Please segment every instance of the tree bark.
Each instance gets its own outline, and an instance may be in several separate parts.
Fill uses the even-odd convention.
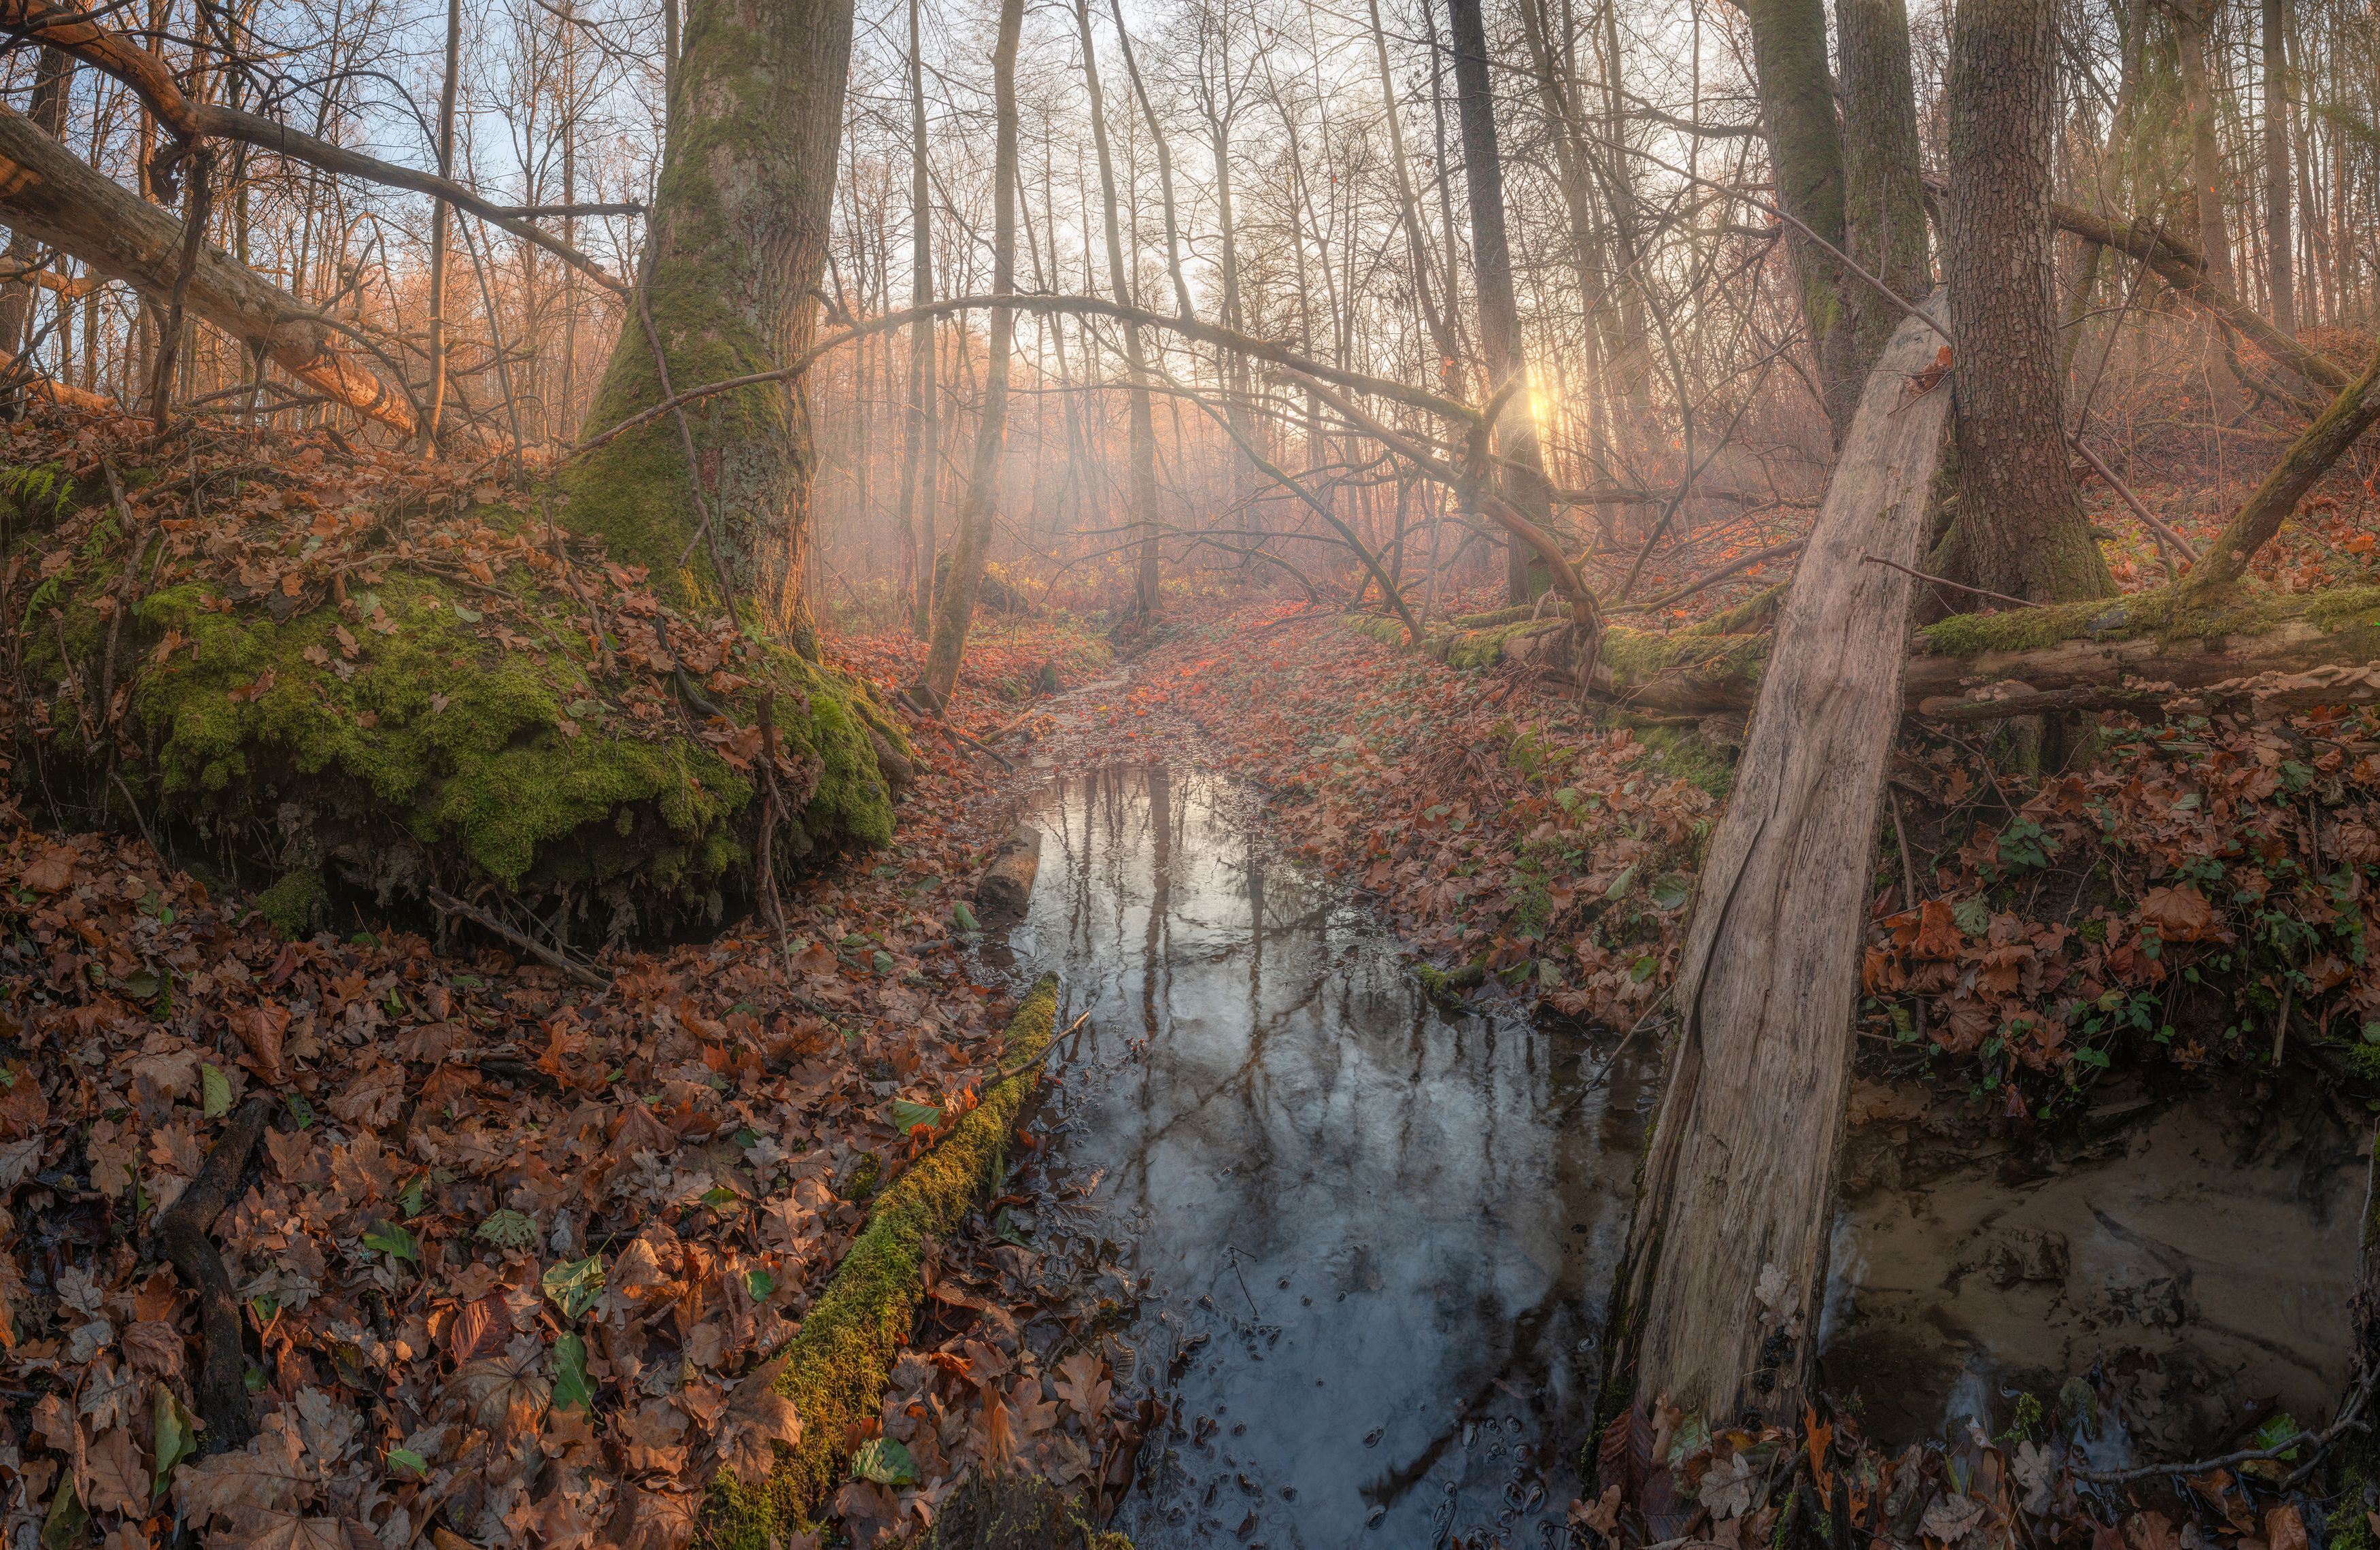
[[[164,300],[173,288],[184,243],[183,225],[165,211],[115,184],[16,113],[0,108],[0,223],[75,257],[102,275],[130,284],[152,303]],[[416,429],[415,418],[407,400],[333,342],[337,336],[305,304],[210,247],[200,245],[185,298],[190,311],[233,336],[264,350],[269,360],[334,401],[409,437]]]
[[[1503,497],[1529,524],[1549,532],[1553,527],[1550,486],[1545,475],[1518,317],[1505,215],[1500,157],[1480,0],[1447,0],[1466,187],[1473,235],[1473,262],[1482,350],[1488,375],[1491,400],[1500,399],[1492,428],[1495,451],[1503,465]],[[1508,596],[1512,603],[1526,602],[1535,594],[1527,544],[1508,540]]]
[[[1949,189],[1947,267],[1951,333],[1959,344],[1952,381],[1957,411],[1959,503],[1956,541],[1962,579],[1990,591],[2042,601],[2111,594],[2117,589],[2082,512],[2067,448],[2054,324],[2049,208],[2057,60],[2056,0],[1959,0],[1954,18],[1948,87]]]
[[[912,616],[915,631],[921,640],[929,636],[936,558],[940,453],[935,319],[921,316],[911,330],[910,375],[902,477],[901,517],[905,534],[916,550]],[[919,0],[909,0],[911,47],[908,64],[911,117],[912,306],[925,307],[933,298],[930,186],[922,72]]]
[[[1637,1401],[1662,1397],[1718,1426],[1746,1418],[1791,1426],[1802,1414],[1822,1306],[1854,1033],[1852,1013],[1886,759],[1900,716],[1900,681],[1916,582],[1901,571],[1863,561],[1869,553],[1913,566],[1923,552],[1927,498],[1948,406],[1937,393],[1908,399],[1905,383],[1934,356],[1938,337],[1920,320],[1906,319],[1879,359],[1852,424],[1776,637],[1729,801],[1702,874],[1675,994],[1676,1032],[1622,1273],[1612,1359]]]
[[[954,690],[986,559],[986,547],[1004,457],[1008,393],[1013,348],[1013,308],[998,305],[990,310],[985,382],[968,485],[960,512],[950,576],[936,603],[934,629],[920,682],[937,706],[946,704]],[[994,165],[993,288],[1003,297],[1014,289],[1018,143],[1015,71],[1024,0],[1002,0],[998,36],[993,59],[997,124]]]
[[[1141,531],[1135,581],[1135,604],[1143,617],[1154,618],[1160,607],[1160,537],[1153,416],[1144,333],[1135,323],[1123,327],[1128,378],[1128,417],[1131,490],[1134,520]],[[1123,249],[1118,198],[1088,0],[1075,0],[1075,12],[1084,60],[1084,73],[1102,201],[1106,250],[1111,290],[1120,305],[1135,305]]]
[[[723,0],[690,11],[674,75],[668,144],[650,219],[639,288],[661,340],[672,383],[698,384],[766,370],[802,352],[816,324],[813,294],[823,274],[853,29],[852,0]],[[815,454],[802,391],[772,384],[717,397],[687,422],[697,466],[689,467],[677,425],[651,421],[580,458],[567,478],[565,526],[603,536],[613,558],[648,567],[663,592],[683,598],[708,588],[750,596],[763,538],[775,537],[791,555],[803,556]],[[584,429],[593,433],[662,400],[662,373],[633,303]],[[722,531],[710,534],[729,576],[712,575],[711,545],[698,543],[700,491]],[[802,576],[793,574],[787,591],[802,596]]]

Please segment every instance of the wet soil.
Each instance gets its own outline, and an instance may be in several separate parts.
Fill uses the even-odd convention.
[[[1935,1435],[1972,1419],[1996,1431],[2008,1425],[2019,1392],[2034,1392],[2046,1406],[2074,1378],[2089,1385],[2101,1422],[2093,1460],[2099,1468],[2223,1452],[2278,1410],[2304,1422],[2327,1417],[2347,1385],[2350,1350],[2347,1311],[2356,1268],[2368,1117],[2349,1118],[2311,1077],[2264,1082],[2234,1076],[2218,1082],[2166,1080],[2155,1093],[2131,1081],[2111,1084],[2072,1133],[2050,1141],[2016,1133],[1995,1137],[1955,1117],[1956,1103],[1917,1089],[1862,1085],[1855,1096],[1820,1361],[1827,1387],[1861,1396],[1870,1434],[1896,1441]]]

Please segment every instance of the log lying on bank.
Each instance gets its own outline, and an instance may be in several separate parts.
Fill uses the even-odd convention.
[[[987,917],[1020,917],[1026,912],[1036,876],[1042,837],[1038,829],[1021,824],[998,848],[979,878],[975,892],[976,908]]]
[[[2179,700],[2216,709],[2258,701],[2280,707],[2374,702],[2380,688],[2364,670],[2380,658],[2380,588],[2350,587],[2300,594],[2261,594],[2235,589],[2199,606],[2168,588],[2084,604],[1950,617],[1915,632],[1900,683],[1904,713],[1937,719],[1970,722],[2054,711],[2150,709]],[[1615,629],[1608,630],[1595,692],[1633,709],[1695,715],[1747,710],[1756,698],[1773,641],[1768,633],[1683,631],[1662,635]],[[1555,651],[1539,652],[1540,639],[1559,647],[1560,626],[1522,622],[1429,636],[1424,649],[1450,665],[1476,667],[1515,664],[1537,666],[1557,688],[1574,689]],[[1356,626],[1378,639],[1368,618]]]
[[[1666,1085],[1650,1140],[1612,1324],[1609,1391],[1622,1387],[1639,1400],[1658,1395],[1718,1424],[1751,1416],[1790,1426],[1799,1416],[1815,1350],[1854,1034],[1852,1013],[1884,773],[1898,723],[1914,578],[1868,555],[1914,568],[1926,542],[1928,493],[1942,449],[1947,395],[1906,396],[1906,382],[1931,360],[1938,340],[1920,318],[1897,329],[1868,380],[1778,628],[1728,804],[1702,871],[1673,998],[1676,1016]]]
[[[125,282],[162,303],[173,289],[184,243],[183,223],[93,169],[19,114],[0,107],[0,225],[73,256],[101,274]],[[262,349],[271,361],[335,401],[405,435],[412,435],[416,421],[408,400],[336,343],[338,332],[293,296],[211,247],[200,247],[184,299],[188,311],[236,338]]]
[[[923,1261],[931,1245],[954,1231],[987,1184],[999,1178],[1013,1130],[1039,1078],[1041,1059],[1055,1033],[1056,980],[1047,975],[1036,983],[1004,1033],[1000,1068],[1004,1074],[937,1144],[890,1185],[781,1358],[756,1378],[795,1407],[800,1423],[797,1442],[776,1446],[777,1465],[765,1481],[746,1481],[723,1470],[713,1480],[702,1511],[699,1543],[714,1550],[759,1550],[801,1535],[847,1471],[854,1445],[878,1416],[886,1386],[924,1299]]]

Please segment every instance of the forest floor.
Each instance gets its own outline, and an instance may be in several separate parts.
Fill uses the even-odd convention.
[[[683,1545],[711,1473],[767,1458],[783,1421],[740,1386],[794,1336],[881,1190],[965,1114],[990,1077],[1014,996],[970,951],[972,880],[1040,772],[1172,758],[1246,779],[1281,847],[1377,908],[1443,1005],[1483,995],[1624,1031],[1650,1021],[1673,969],[1697,859],[1727,787],[1729,750],[1692,726],[1605,724],[1509,674],[1474,675],[1376,644],[1331,615],[1273,601],[1191,600],[1123,670],[1087,629],[1061,617],[990,616],[971,649],[952,723],[1029,766],[1010,772],[935,725],[909,722],[919,767],[890,847],[819,870],[786,900],[791,961],[749,921],[706,943],[604,955],[602,992],[496,947],[444,953],[408,928],[358,917],[298,939],[133,838],[42,828],[24,800],[0,811],[0,1284],[6,1536],[152,1546],[187,1522],[225,1545],[463,1537],[479,1544]],[[2004,1126],[2056,1120],[2120,1061],[2265,1068],[2287,1056],[2358,1092],[2380,1077],[2380,969],[2365,952],[2380,865],[2380,719],[2369,712],[2261,725],[2200,718],[2117,729],[2087,770],[2021,778],[1970,741],[1904,742],[1872,910],[1864,1017],[1875,1069],[1932,1077]],[[1118,1392],[1106,1321],[1135,1289],[1114,1274],[1052,1286],[992,1202],[928,1262],[926,1313],[832,1511],[855,1543],[925,1520],[970,1464],[1019,1465],[1110,1502],[1159,1420],[1153,1396]],[[2076,1416],[2040,1406],[2007,1437],[1883,1458],[1833,1421],[1799,1438],[1729,1434],[1670,1414],[1605,1439],[1606,1497],[1577,1508],[1583,1532],[1753,1544],[1804,1480],[1883,1532],[1962,1544],[1999,1525],[2109,1550],[2108,1507],[2054,1460]],[[272,1093],[275,1122],[220,1229],[252,1347],[247,1380],[263,1433],[241,1450],[201,1455],[193,1420],[199,1311],[151,1236],[249,1095]],[[2317,1511],[2248,1464],[2115,1508],[2129,1550],[2196,1543],[2266,1550],[2324,1543]],[[2373,575],[2370,506],[2331,496],[2265,558],[2265,584],[2292,589]],[[830,637],[838,664],[888,689],[914,673],[920,648],[889,634]],[[1767,541],[1750,529],[1703,534],[1679,579]],[[1052,710],[1036,696],[1051,683],[1087,690]],[[2361,1544],[2361,1513],[2347,1511],[2329,1539]]]

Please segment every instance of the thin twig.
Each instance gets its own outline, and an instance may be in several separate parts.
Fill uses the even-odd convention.
[[[1879,564],[1927,582],[2023,608],[2040,608],[2043,604],[1987,590],[1966,585],[1940,577],[1923,572],[1876,555],[1864,553],[1860,557],[1864,562]]]
[[[443,912],[463,916],[563,972],[574,981],[601,993],[612,989],[610,981],[596,971],[571,959],[552,948],[516,930],[487,912],[433,887],[426,891],[430,902]]]
[[[2152,1464],[2121,1471],[2074,1471],[2074,1479],[2096,1484],[2116,1484],[2168,1475],[2193,1476],[2250,1462],[2281,1459],[2303,1446],[2324,1448],[2350,1428],[2354,1427],[2380,1373],[2380,1365],[2365,1376],[2341,1414],[2319,1433],[2304,1429],[2280,1444],[2269,1447],[2246,1449],[2194,1462]]]

